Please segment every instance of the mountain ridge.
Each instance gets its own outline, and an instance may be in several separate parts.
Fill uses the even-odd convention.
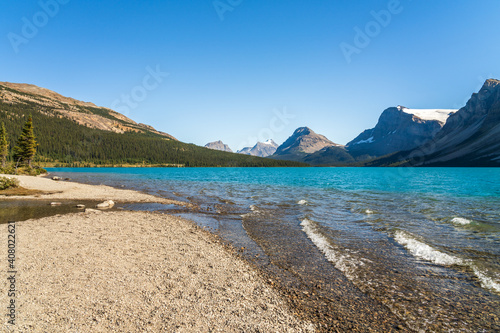
[[[63,116],[80,124],[87,127],[118,133],[123,133],[128,131],[143,132],[150,132],[172,140],[178,140],[168,133],[159,131],[149,125],[138,123],[127,117],[111,109],[97,106],[93,103],[80,101],[76,99],[64,96],[51,90],[31,84],[20,83],[0,82],[0,99],[7,103],[19,103],[34,102],[50,108],[52,112],[45,113],[50,116]]]

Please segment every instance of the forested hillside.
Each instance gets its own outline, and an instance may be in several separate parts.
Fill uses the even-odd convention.
[[[302,165],[294,162],[280,161],[212,150],[193,145],[180,142],[164,133],[154,131],[127,129],[121,133],[112,131],[93,128],[82,125],[76,120],[63,116],[58,109],[47,103],[42,103],[35,95],[17,102],[0,98],[0,122],[5,122],[10,148],[14,146],[23,126],[30,114],[33,119],[34,131],[39,144],[35,161],[44,165],[48,163],[64,165],[117,165],[130,164],[153,165],[208,166],[293,166]],[[103,108],[80,106],[79,109],[87,109],[87,113],[101,113],[102,117],[111,118],[117,123],[125,123],[120,119],[115,117]],[[3,91],[15,92],[9,88],[0,86]],[[28,95],[15,90],[16,94]],[[145,125],[141,125],[138,129],[143,129]],[[74,108],[74,104],[67,107]]]

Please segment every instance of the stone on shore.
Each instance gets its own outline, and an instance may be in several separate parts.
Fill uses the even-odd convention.
[[[104,202],[96,205],[97,208],[102,209],[112,208],[115,204],[113,200],[108,200]]]

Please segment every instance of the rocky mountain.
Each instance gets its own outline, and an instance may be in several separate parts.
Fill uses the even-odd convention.
[[[465,106],[449,117],[446,123],[432,140],[410,154],[423,158],[413,158],[412,165],[455,166],[500,166],[500,80],[488,79],[478,93],[474,93],[468,101]]]
[[[222,151],[229,152],[233,152],[228,145],[224,144],[221,140],[212,142],[206,144],[205,147],[210,149]]]
[[[374,128],[366,130],[346,145],[347,151],[353,156],[358,159],[366,159],[385,155],[400,151],[404,151],[413,149],[421,145],[434,137],[441,129],[450,115],[456,112],[456,110],[440,109],[411,109],[401,106],[396,106],[384,110]]]
[[[158,131],[151,126],[138,123],[119,113],[107,108],[99,107],[92,103],[80,101],[75,99],[63,96],[48,89],[29,84],[24,84],[5,82],[0,82],[0,98],[4,103],[13,104],[34,104],[42,106],[44,114],[50,117],[66,118],[86,127],[118,133],[132,132],[141,133],[150,133],[162,136],[167,139],[176,140],[172,135]]]
[[[275,153],[272,157],[278,159],[301,161],[308,155],[316,152],[326,147],[343,147],[329,140],[324,136],[316,133],[308,127],[300,127],[294,131],[294,132],[283,144],[278,147]]]
[[[264,142],[257,142],[256,146],[250,147],[246,147],[238,151],[238,153],[243,154],[256,156],[263,157],[267,157],[273,155],[276,151],[278,147],[278,143],[277,145],[272,139],[270,139]]]

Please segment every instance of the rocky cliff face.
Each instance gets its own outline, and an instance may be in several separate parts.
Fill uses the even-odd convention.
[[[75,99],[63,96],[48,89],[29,84],[23,84],[4,82],[0,82],[0,98],[4,103],[15,104],[35,104],[40,106],[39,111],[45,115],[53,117],[62,117],[67,118],[81,125],[91,128],[103,130],[118,133],[132,132],[149,133],[153,133],[162,136],[167,139],[177,140],[174,137],[166,133],[158,131],[151,126],[138,123],[119,113],[107,108],[99,107],[92,103],[79,101]]]
[[[447,122],[432,140],[412,153],[414,165],[486,166],[500,166],[500,80],[491,79],[486,81],[478,93],[474,93],[465,106],[448,118]]]
[[[357,137],[346,145],[346,149],[352,156],[359,157],[376,157],[385,155],[399,151],[414,149],[434,137],[438,131],[440,131],[449,116],[457,110],[449,110],[431,109],[427,110],[411,109],[399,106],[386,109],[381,115],[375,127],[364,131]]]
[[[219,140],[220,141],[211,142],[206,144],[205,147],[210,149],[223,151],[228,152],[233,152],[228,145],[224,144],[223,142]]]
[[[264,142],[257,142],[256,146],[250,147],[246,147],[238,151],[238,153],[243,154],[256,156],[263,157],[267,157],[273,155],[276,151],[278,147],[278,144],[277,144],[271,139]]]

